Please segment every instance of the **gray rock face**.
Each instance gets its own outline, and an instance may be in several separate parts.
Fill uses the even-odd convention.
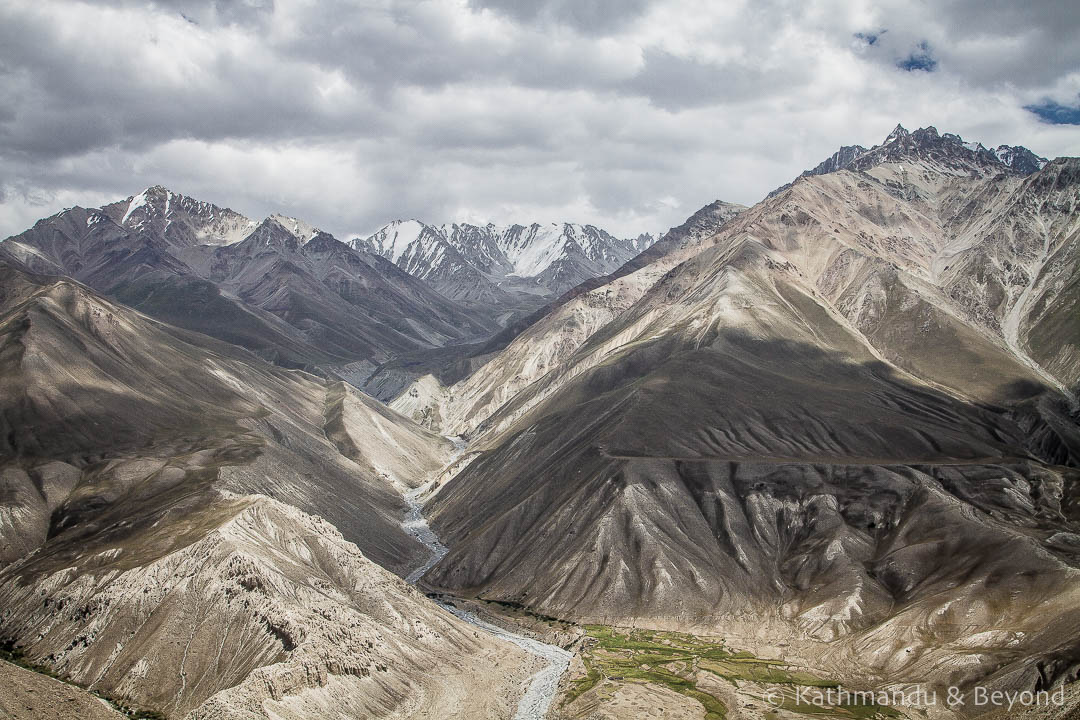
[[[981,175],[997,173],[1012,175],[1029,175],[1043,168],[1049,160],[1039,157],[1025,147],[1001,145],[995,149],[985,147],[979,142],[964,142],[960,136],[950,133],[940,134],[933,126],[910,132],[898,124],[883,143],[868,149],[859,145],[845,146],[813,168],[802,173],[798,179],[831,173],[844,169],[865,170],[887,161],[919,158],[934,161],[954,172],[970,172]],[[771,192],[768,197],[776,195],[791,187],[791,182]]]
[[[939,134],[935,127],[920,128],[911,133],[899,124],[883,143],[866,152],[855,155],[847,162],[839,164],[835,169],[845,169],[866,170],[882,162],[920,159],[934,162],[955,172],[964,172],[977,174],[1002,173],[1009,175],[1028,175],[1041,169],[1048,161],[1035,155],[1026,148],[1002,145],[995,150],[988,149],[977,142],[964,142],[960,136],[950,133]]]

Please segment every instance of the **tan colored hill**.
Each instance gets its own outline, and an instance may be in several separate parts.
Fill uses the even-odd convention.
[[[424,579],[435,589],[519,603],[557,617],[743,634],[768,644],[809,638],[812,661],[868,683],[915,682],[1029,688],[1072,678],[1077,656],[1080,530],[1076,499],[1078,436],[1068,389],[1074,386],[1071,298],[1077,229],[1078,160],[1059,159],[1031,175],[986,172],[987,164],[919,146],[860,168],[807,177],[730,221],[692,250],[593,290],[594,297],[618,297],[627,282],[639,282],[628,302],[592,327],[566,317],[529,329],[529,352],[503,351],[466,383],[495,382],[466,399],[473,409],[454,414],[455,395],[438,408],[440,422],[472,432],[474,458],[428,505],[451,552]],[[522,364],[528,358],[551,363],[537,372]]]
[[[65,718],[78,717],[87,720],[122,720],[125,716],[86,691],[39,673],[28,670],[0,660],[0,715],[8,720],[61,720]]]
[[[400,527],[405,508],[399,491],[419,484],[447,460],[452,445],[341,384],[273,367],[230,345],[170,327],[104,299],[74,281],[40,278],[0,265],[0,417],[2,441],[0,539],[5,565],[0,571],[0,636],[14,641],[28,656],[74,682],[177,717],[307,717],[317,711],[322,717],[501,717],[511,713],[531,668],[528,657],[458,621],[376,562],[405,572],[426,556],[426,550]]]

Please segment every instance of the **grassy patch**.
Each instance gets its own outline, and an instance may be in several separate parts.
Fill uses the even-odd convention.
[[[555,625],[571,626],[575,624],[547,615],[535,612],[516,602],[497,600],[492,600],[481,598],[476,598],[485,603],[496,605],[501,607],[520,612],[536,619]]]
[[[647,630],[621,630],[609,626],[587,625],[581,652],[586,674],[572,682],[563,700],[564,706],[572,703],[587,692],[602,685],[617,686],[623,683],[643,683],[661,686],[695,700],[705,708],[706,720],[724,720],[727,708],[718,697],[698,685],[699,672],[710,673],[738,687],[742,683],[781,688],[785,699],[782,709],[812,716],[863,720],[901,716],[896,711],[882,706],[854,704],[831,707],[795,703],[795,687],[832,688],[840,684],[791,667],[783,661],[756,657],[751,653],[729,649],[722,640],[707,639],[684,633]]]
[[[134,708],[111,696],[92,690],[88,690],[77,684],[64,679],[60,676],[50,667],[33,662],[26,657],[22,650],[9,641],[2,641],[0,645],[0,659],[27,670],[42,674],[64,683],[84,690],[107,702],[124,715],[135,720],[166,720],[166,715],[156,710]]]
[[[574,702],[580,696],[597,685],[603,678],[599,667],[589,656],[583,656],[582,659],[586,669],[586,673],[585,677],[574,680],[567,694],[565,702],[567,704]]]
[[[866,703],[851,701],[832,706],[823,706],[811,703],[799,703],[793,691],[784,695],[784,701],[781,706],[785,710],[811,716],[834,718],[849,718],[853,720],[874,720],[904,717],[901,713],[893,708],[872,703]]]
[[[616,683],[637,682],[662,686],[698,701],[706,710],[706,720],[725,720],[727,707],[713,695],[698,688],[695,680],[697,663],[703,658],[725,658],[731,655],[722,645],[703,641],[687,634],[642,630],[624,632],[605,626],[586,626],[587,636],[581,655],[587,674],[572,683],[564,702],[568,704],[604,681]]]

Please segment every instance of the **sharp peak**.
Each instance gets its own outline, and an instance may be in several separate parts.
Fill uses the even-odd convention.
[[[154,184],[143,189],[141,192],[132,195],[127,199],[132,199],[141,196],[166,195],[179,196],[179,193],[175,193],[165,186],[160,184]]]
[[[185,201],[185,200],[205,208],[210,208],[225,211],[239,215],[243,215],[230,207],[222,205],[206,200],[201,200],[190,195],[175,191],[161,184],[154,184],[139,192],[119,202],[130,202],[137,198],[142,197],[148,199],[170,198],[174,200]]]
[[[277,226],[287,230],[277,218],[273,214],[265,217],[256,224],[256,229],[266,227]]]
[[[393,228],[412,223],[425,228],[437,227],[414,217],[409,218],[400,218],[391,220],[378,227],[373,234],[376,234],[389,228]]]
[[[897,139],[906,138],[911,136],[911,132],[904,128],[902,124],[898,123],[885,139],[882,144],[887,144]]]
[[[285,214],[280,212],[273,212],[264,219],[272,219],[279,222],[286,221],[298,225],[302,225],[307,227],[314,231],[322,232],[321,228],[299,217]]]

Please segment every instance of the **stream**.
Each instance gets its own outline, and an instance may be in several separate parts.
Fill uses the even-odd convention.
[[[543,720],[556,694],[560,679],[568,667],[573,654],[559,647],[545,643],[506,630],[452,605],[436,600],[439,605],[459,618],[503,640],[513,643],[526,651],[547,661],[547,666],[531,676],[529,686],[519,703],[513,720]],[[432,555],[405,578],[408,582],[414,584],[429,570],[445,556],[448,551],[428,524],[424,515],[420,498],[427,486],[422,486],[403,494],[409,509],[401,527],[428,548]]]

